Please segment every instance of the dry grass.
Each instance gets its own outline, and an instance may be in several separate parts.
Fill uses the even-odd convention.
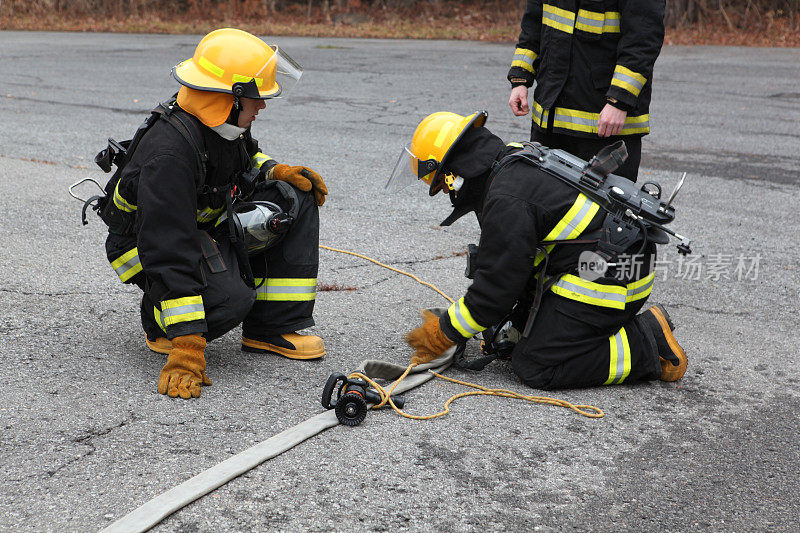
[[[514,43],[517,39],[523,2],[509,10],[507,1],[419,3],[416,10],[363,9],[357,12],[336,13],[332,10],[313,9],[310,14],[301,3],[276,13],[269,13],[263,1],[220,2],[213,8],[199,9],[204,4],[198,0],[187,0],[182,3],[188,6],[180,13],[168,14],[148,6],[155,5],[155,0],[139,0],[133,13],[122,12],[119,8],[96,8],[90,12],[70,8],[54,9],[59,3],[55,0],[31,0],[11,2],[0,0],[0,30],[24,30],[188,34],[203,34],[220,27],[237,27],[259,35],[333,37],[436,39],[471,40]],[[757,24],[732,24],[722,19],[667,31],[666,44],[693,44],[794,47],[800,46],[800,20],[771,16],[763,16]]]

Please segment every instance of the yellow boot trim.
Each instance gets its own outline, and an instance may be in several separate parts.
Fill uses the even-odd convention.
[[[280,335],[287,341],[297,347],[293,350],[266,342],[242,337],[242,346],[250,351],[261,353],[274,353],[292,359],[304,360],[315,359],[323,357],[326,353],[322,339],[316,336],[310,335],[302,335],[294,333]]]
[[[679,365],[675,366],[669,361],[660,357],[660,361],[662,370],[660,380],[669,382],[680,380],[686,371],[688,362],[686,354],[675,338],[665,316],[655,307],[650,309],[650,310],[659,323],[666,339],[670,347],[679,360]]]

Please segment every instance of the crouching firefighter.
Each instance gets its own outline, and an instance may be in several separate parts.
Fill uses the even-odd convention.
[[[673,325],[667,311],[658,304],[640,313],[653,287],[656,243],[669,242],[669,234],[683,240],[678,249],[689,254],[689,241],[663,226],[674,219],[674,207],[661,199],[661,186],[652,182],[639,189],[627,179],[610,173],[627,157],[622,142],[600,152],[589,163],[567,153],[532,143],[505,143],[483,126],[488,115],[482,111],[466,117],[442,111],[423,118],[401,155],[386,188],[397,190],[418,179],[428,184],[431,197],[444,189],[449,192],[455,210],[440,225],[447,225],[474,210],[481,229],[479,246],[471,245],[468,275],[473,280],[465,295],[439,317],[423,311],[423,324],[407,334],[414,364],[427,362],[482,332],[485,356],[461,364],[477,370],[500,355],[510,355],[513,371],[530,387],[542,389],[570,388],[628,383],[639,380],[679,381],[686,369],[687,357],[672,333]]]
[[[141,318],[149,349],[169,355],[158,380],[158,392],[174,397],[199,397],[202,385],[210,385],[204,355],[206,344],[242,323],[242,349],[251,352],[279,354],[292,359],[315,359],[325,355],[324,342],[317,336],[296,333],[312,325],[318,272],[318,211],[328,191],[320,175],[305,167],[279,164],[261,151],[249,128],[268,99],[285,96],[303,70],[280,49],[237,29],[219,29],[202,38],[193,56],[172,69],[172,75],[182,85],[176,97],[156,108],[130,141],[114,143],[98,155],[97,161],[108,173],[113,162],[119,167],[105,188],[106,196],[93,205],[110,228],[106,244],[107,257],[122,282],[135,284],[142,289]]]

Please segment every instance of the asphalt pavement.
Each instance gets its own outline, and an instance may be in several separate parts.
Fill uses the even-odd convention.
[[[675,384],[657,382],[555,392],[548,395],[603,408],[605,418],[587,419],[567,409],[484,396],[458,400],[448,416],[430,421],[404,420],[391,411],[371,412],[358,428],[335,427],[250,471],[164,520],[154,531],[795,531],[800,530],[800,410],[798,193],[800,181],[800,49],[667,46],[655,66],[651,135],[644,139],[641,180],[659,180],[668,191],[687,172],[674,229],[693,238],[694,255],[682,260],[672,245],[663,247],[652,301],[667,305],[690,361],[687,375]],[[240,352],[239,329],[209,344],[207,372],[215,383],[192,401],[159,396],[155,385],[164,357],[147,351],[138,317],[139,290],[119,283],[104,257],[104,226],[91,211],[88,227],[80,224],[80,204],[66,193],[68,185],[83,178],[108,179],[91,161],[109,137],[128,139],[155,103],[178,90],[169,68],[191,55],[200,36],[0,32],[0,521],[0,531],[96,531],[172,487],[243,450],[322,411],[318,398],[330,372],[352,370],[365,358],[407,363],[403,334],[419,323],[418,308],[448,304],[441,296],[410,279],[349,255],[322,250],[319,283],[333,289],[318,292],[313,333],[324,337],[328,353],[322,361],[304,362]],[[505,76],[514,46],[466,42],[264,37],[280,45],[306,69],[301,82],[285,101],[270,101],[252,128],[264,151],[280,161],[309,166],[323,174],[331,192],[321,212],[321,244],[357,252],[411,272],[457,299],[466,290],[463,250],[479,236],[476,221],[466,218],[445,229],[437,225],[449,212],[447,200],[414,186],[390,197],[382,189],[400,150],[421,118],[434,111],[489,111],[488,127],[507,141],[527,139],[530,120],[510,114]],[[479,373],[450,369],[448,375],[487,386],[539,394],[517,381],[508,363],[497,361]],[[406,394],[409,412],[433,413],[462,387],[434,380]]]

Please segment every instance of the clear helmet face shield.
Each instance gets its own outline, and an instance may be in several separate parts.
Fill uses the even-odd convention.
[[[301,78],[303,72],[303,68],[278,46],[269,45],[275,52],[269,62],[274,62],[275,74],[275,80],[280,88],[279,92],[273,97],[284,97],[291,91]]]
[[[391,193],[397,192],[420,180],[429,185],[438,166],[435,160],[430,160],[422,161],[411,152],[411,146],[410,143],[403,147],[390,177],[385,186],[385,190]],[[425,173],[421,176],[417,175],[420,170]]]

